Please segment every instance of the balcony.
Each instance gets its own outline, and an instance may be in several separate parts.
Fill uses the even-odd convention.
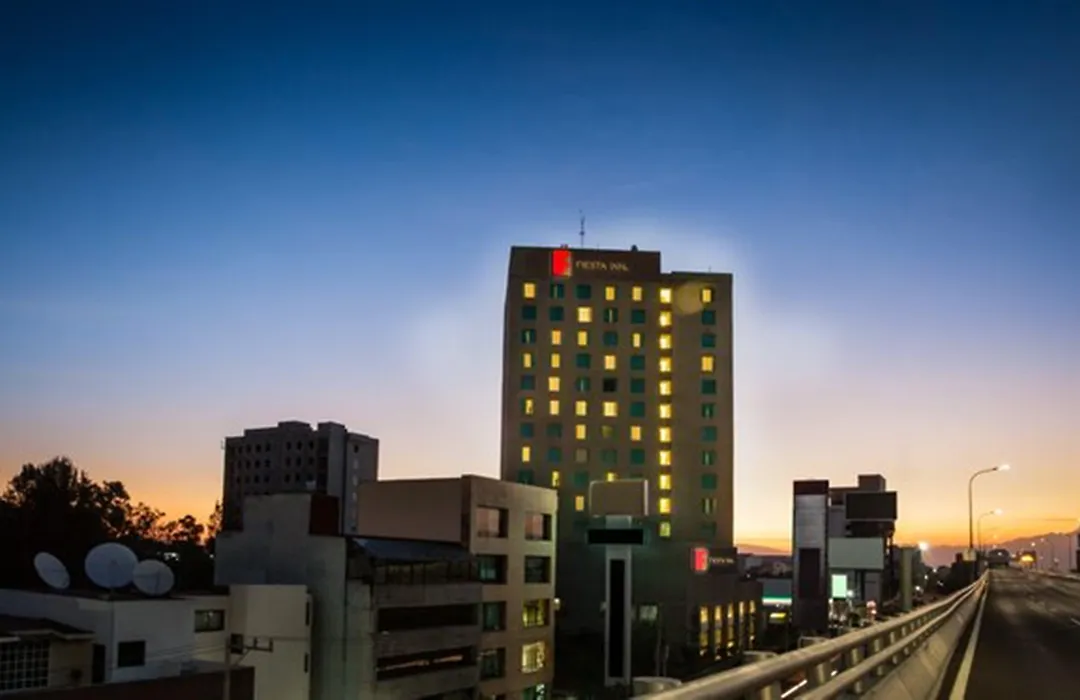
[[[479,644],[480,636],[480,625],[466,626],[436,627],[427,629],[385,632],[378,633],[375,638],[375,657],[399,656],[450,648],[473,647]]]

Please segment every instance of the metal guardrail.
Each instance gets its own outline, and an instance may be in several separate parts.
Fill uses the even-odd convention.
[[[802,649],[691,682],[670,690],[648,695],[649,700],[741,700],[745,699],[774,700],[795,696],[819,700],[860,695],[905,659],[951,617],[953,613],[972,597],[983,594],[987,580],[985,574],[979,580],[945,599],[892,619]],[[793,685],[785,690],[785,682]]]

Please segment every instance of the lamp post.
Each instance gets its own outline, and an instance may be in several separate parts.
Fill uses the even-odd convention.
[[[983,519],[988,516],[1000,516],[1005,512],[1001,509],[995,509],[981,514],[978,519],[977,524],[977,544],[979,551],[984,551],[984,545],[981,530],[981,523]]]
[[[976,478],[981,475],[1001,471],[1006,471],[1010,469],[1009,464],[1003,464],[994,467],[980,470],[973,473],[969,479],[968,489],[969,521],[969,555],[973,555],[975,547],[974,536],[973,488],[973,484]]]

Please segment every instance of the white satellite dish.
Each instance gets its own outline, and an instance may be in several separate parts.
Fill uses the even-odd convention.
[[[55,556],[46,552],[39,552],[34,559],[34,566],[40,578],[53,589],[64,590],[70,586],[70,575],[65,565]]]
[[[133,581],[136,588],[145,595],[152,596],[161,596],[167,594],[172,588],[175,580],[172,570],[163,562],[156,560],[143,560],[136,565],[133,572]]]
[[[134,569],[138,562],[136,555],[127,547],[118,543],[104,543],[93,548],[87,555],[85,561],[85,571],[93,583],[102,588],[114,590],[126,587],[132,582]]]

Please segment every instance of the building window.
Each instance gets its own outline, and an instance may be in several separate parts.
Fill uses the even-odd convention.
[[[632,448],[630,451],[630,464],[635,465],[644,465],[646,460],[646,453],[644,449],[640,448]]]
[[[630,320],[631,324],[640,325],[646,323],[647,315],[645,309],[632,309],[630,313]]]
[[[520,386],[521,390],[526,391],[530,391],[535,390],[536,384],[535,379],[535,375],[522,375],[520,381]]]
[[[602,425],[600,430],[602,438],[606,440],[613,439],[615,436],[614,427],[610,425]]]
[[[574,477],[574,485],[578,488],[588,488],[590,481],[589,473],[586,471],[576,471]]]
[[[562,424],[557,422],[547,423],[546,433],[548,438],[558,439],[562,437]]]
[[[646,368],[646,359],[644,355],[634,355],[630,357],[630,369],[633,371],[644,371]]]
[[[537,306],[530,304],[522,306],[522,320],[529,321],[535,321],[537,318]]]
[[[707,286],[701,289],[700,294],[700,301],[704,304],[712,303],[714,298],[714,288]]]
[[[550,621],[549,617],[550,605],[549,600],[545,599],[525,601],[523,605],[522,616],[523,628],[543,627],[548,625]]]
[[[529,540],[550,541],[552,533],[552,516],[548,514],[536,512],[527,512],[525,515],[525,539]]]
[[[575,438],[578,440],[583,440],[587,439],[587,424],[576,424],[575,427]]]
[[[658,406],[658,414],[660,419],[671,419],[673,413],[672,404],[668,403],[663,403]]]
[[[556,464],[561,462],[561,457],[562,453],[561,448],[552,446],[548,448],[547,453],[547,461],[550,463]]]
[[[717,454],[715,450],[703,450],[701,454],[701,464],[707,466],[711,466],[716,464]]]
[[[640,286],[633,286],[631,290],[631,297],[633,301],[638,302],[643,301],[643,288]]]
[[[605,288],[604,297],[606,301],[615,301],[617,297],[617,293],[615,285],[607,285]]]
[[[574,459],[575,463],[580,464],[587,464],[589,459],[589,452],[588,448],[583,447],[579,447],[575,449]]]
[[[536,341],[536,330],[531,328],[526,329],[522,329],[521,334],[521,342],[524,344],[534,344]]]
[[[705,373],[710,373],[714,371],[715,367],[715,357],[710,354],[703,354],[701,357],[701,371]]]
[[[717,504],[717,499],[714,497],[706,497],[702,499],[702,512],[706,515],[711,515],[715,513]]]
[[[543,584],[551,582],[551,558],[542,556],[526,556],[524,564],[524,582],[528,584]]]
[[[533,354],[530,352],[522,352],[522,367],[525,369],[531,369],[533,366]]]
[[[576,378],[575,383],[575,390],[580,393],[585,393],[591,391],[591,379],[586,376]]]
[[[604,355],[603,362],[604,369],[608,371],[615,371],[617,364],[616,356],[613,354],[607,354],[609,355]]]
[[[616,393],[618,390],[618,379],[613,377],[605,377],[602,381],[602,391],[605,393]]]
[[[662,328],[669,328],[672,324],[672,313],[669,311],[662,311],[659,316],[659,326]]]
[[[701,440],[705,442],[716,442],[718,435],[718,430],[716,426],[701,426]]]
[[[532,673],[540,671],[546,667],[547,657],[546,641],[538,641],[522,645],[521,666],[522,673]]]
[[[224,630],[225,616],[225,611],[221,609],[215,609],[211,610],[196,610],[194,613],[194,630],[196,633],[220,631]]]
[[[605,331],[602,335],[602,343],[604,347],[617,347],[618,343],[618,331]]]
[[[644,418],[646,414],[646,404],[642,401],[635,401],[630,403],[630,417]]]
[[[670,521],[664,521],[660,522],[658,526],[658,534],[660,538],[666,539],[671,537],[671,525]]]
[[[552,488],[558,488],[560,485],[560,472],[557,470],[552,470],[550,482]]]
[[[574,499],[574,507],[575,511],[582,512],[585,510],[585,506],[586,504],[584,495],[576,495]]]
[[[482,604],[481,613],[481,622],[483,631],[498,631],[506,629],[506,606],[505,602],[486,602]]]
[[[589,369],[591,365],[591,355],[588,353],[577,353],[575,357],[575,366],[579,369]]]
[[[716,405],[713,403],[703,403],[701,406],[701,418],[714,418],[716,414]]]
[[[701,488],[704,490],[715,490],[718,486],[718,478],[716,473],[705,473],[701,475]]]
[[[587,330],[577,330],[577,345],[580,347],[587,347],[589,343],[589,334]]]
[[[565,299],[565,287],[563,283],[551,283],[549,289],[549,294],[551,299]]]
[[[616,473],[610,471],[605,474],[605,482],[613,482],[619,479]]]
[[[658,478],[658,489],[662,491],[670,491],[672,486],[671,474],[667,473],[661,473]]]
[[[475,510],[475,533],[477,537],[494,538],[506,538],[508,533],[508,510],[501,508],[478,506]]]
[[[714,379],[705,379],[701,381],[701,392],[704,394],[717,394],[717,381]]]
[[[550,367],[553,369],[559,369],[561,366],[561,355],[557,352],[553,352],[550,356]]]
[[[716,335],[711,333],[703,333],[701,337],[701,346],[704,348],[716,348]]]
[[[46,688],[49,684],[50,641],[18,641],[0,644],[0,693],[38,688]]]
[[[636,349],[640,349],[642,346],[642,334],[638,332],[631,333],[631,346]]]
[[[552,376],[548,378],[548,390],[551,392],[556,392],[560,391],[561,382],[560,381],[560,377],[556,376]]]
[[[116,652],[117,656],[116,664],[118,668],[140,667],[145,665],[146,657],[146,643],[142,640],[136,641],[124,641],[118,643]]]
[[[580,417],[588,415],[588,405],[587,401],[583,400],[575,400],[575,415]]]
[[[535,485],[535,474],[533,469],[519,469],[517,475],[517,483],[529,485]]]
[[[703,324],[708,325],[716,325],[716,311],[713,309],[705,309],[701,311],[701,320]]]
[[[669,380],[662,380],[659,384],[659,392],[661,396],[670,396],[672,393],[672,382]]]
[[[642,429],[640,425],[631,425],[630,428],[630,441],[640,441],[642,438]]]
[[[617,402],[613,401],[603,401],[603,415],[606,417],[618,417],[618,407]]]
[[[658,428],[658,438],[661,443],[670,443],[672,440],[672,429],[667,426],[662,426]]]
[[[672,506],[670,497],[660,497],[658,504],[658,512],[665,515],[671,513]]]
[[[560,403],[558,399],[551,399],[549,402],[549,415],[554,416],[558,416],[560,413]]]
[[[672,335],[665,333],[659,336],[658,340],[658,344],[661,350],[670,350],[672,347]]]
[[[617,454],[617,450],[613,448],[606,448],[601,451],[601,462],[606,465],[616,465],[618,461]]]
[[[665,449],[659,451],[658,456],[658,461],[661,466],[671,466],[672,462],[672,455],[671,450]]]
[[[662,287],[659,291],[659,297],[660,303],[666,304],[670,304],[672,301],[672,289],[668,287]]]
[[[588,323],[592,322],[592,307],[578,307],[577,312],[577,321],[580,323]]]
[[[579,300],[588,300],[592,298],[592,289],[590,284],[578,284],[575,288],[575,297]]]
[[[560,346],[562,342],[562,331],[559,329],[552,329],[550,332],[550,344],[553,346]]]
[[[480,678],[482,680],[501,678],[505,675],[505,648],[499,648],[497,649],[488,649],[480,651],[478,662]]]
[[[522,294],[523,298],[528,299],[534,299],[536,296],[536,284],[533,282],[524,282],[522,288]]]
[[[504,555],[479,555],[477,558],[477,566],[478,578],[481,583],[500,584],[506,584],[507,557]]]
[[[521,460],[523,463],[527,463],[531,462],[531,446],[527,445],[523,445],[521,448]]]
[[[549,320],[552,322],[562,322],[565,318],[565,309],[561,306],[553,306],[549,308]]]

